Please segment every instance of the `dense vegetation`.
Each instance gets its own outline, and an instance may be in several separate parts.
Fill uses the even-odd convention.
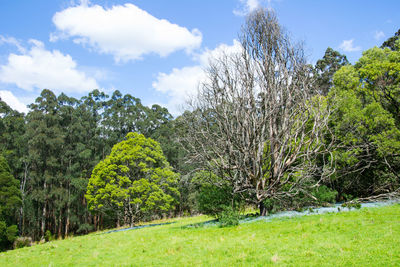
[[[207,80],[199,90],[199,96],[190,108],[175,119],[166,109],[158,105],[144,106],[138,98],[116,91],[110,96],[96,89],[80,99],[71,98],[64,94],[57,96],[50,90],[44,89],[26,114],[18,113],[0,99],[0,250],[10,249],[16,236],[28,236],[35,240],[58,238],[159,218],[201,212],[235,223],[235,215],[246,206],[258,207],[262,215],[281,209],[296,209],[308,205],[323,205],[329,202],[350,200],[391,193],[398,193],[400,182],[400,49],[399,31],[379,47],[368,49],[355,65],[351,65],[344,56],[330,48],[315,66],[308,65],[301,47],[293,42],[270,11],[258,10],[249,16],[240,36],[243,51],[211,60]]]

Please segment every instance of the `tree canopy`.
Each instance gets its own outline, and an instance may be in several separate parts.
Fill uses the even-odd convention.
[[[17,235],[18,230],[17,225],[16,215],[18,210],[21,205],[21,194],[19,190],[19,184],[17,180],[11,175],[9,167],[4,157],[0,153],[0,251],[6,249],[10,248],[13,242]]]
[[[116,212],[118,222],[121,221],[126,224],[132,224],[142,217],[149,216],[160,215],[169,211],[173,208],[179,195],[177,188],[178,175],[172,171],[162,152],[160,145],[155,141],[140,134],[134,133],[129,133],[125,140],[113,146],[110,155],[96,165],[89,180],[86,197],[90,209],[99,212]]]

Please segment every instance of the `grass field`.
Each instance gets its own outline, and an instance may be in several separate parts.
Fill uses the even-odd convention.
[[[295,218],[274,220],[270,222],[259,221],[228,228],[211,227],[199,228],[181,228],[185,225],[208,220],[205,216],[175,219],[173,224],[107,234],[95,233],[88,235],[50,242],[41,245],[0,253],[0,266],[121,266],[260,266],[273,265],[318,266],[400,266],[400,203],[395,205],[378,208],[364,208],[360,210],[333,214],[315,215]]]

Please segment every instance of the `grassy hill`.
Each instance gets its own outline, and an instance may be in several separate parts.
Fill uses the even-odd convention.
[[[400,266],[400,204],[378,208],[364,208],[360,210],[332,214],[316,215],[287,219],[277,219],[269,222],[261,221],[242,224],[236,227],[224,228],[215,227],[182,228],[183,225],[209,220],[205,216],[177,219],[172,224],[127,231],[104,234],[98,233],[56,241],[21,249],[0,253],[0,266],[110,266],[126,265],[131,266],[243,266],[288,265],[319,266]]]

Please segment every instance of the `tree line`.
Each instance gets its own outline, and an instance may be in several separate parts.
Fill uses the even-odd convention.
[[[302,45],[293,41],[271,11],[259,9],[248,16],[240,34],[241,51],[210,59],[207,78],[199,87],[198,93],[183,114],[175,118],[164,108],[158,105],[144,106],[138,98],[116,91],[110,96],[96,89],[80,99],[71,98],[64,94],[56,95],[46,88],[29,108],[28,114],[23,114],[11,109],[5,102],[0,101],[0,231],[1,249],[9,248],[16,236],[29,236],[37,241],[47,235],[63,237],[157,218],[202,212],[222,218],[226,214],[237,214],[238,210],[249,205],[259,208],[260,216],[281,209],[290,209],[389,194],[398,193],[400,184],[400,30],[383,44],[365,51],[357,63],[351,65],[343,55],[329,47],[314,67],[308,64]]]
[[[78,100],[63,94],[57,96],[50,90],[45,89],[30,107],[28,114],[23,114],[11,109],[5,102],[0,101],[1,152],[8,166],[2,165],[4,171],[9,170],[10,175],[16,180],[19,201],[15,202],[11,216],[12,220],[18,227],[20,235],[29,236],[36,240],[44,236],[47,230],[59,237],[74,234],[84,233],[101,228],[114,226],[114,222],[111,218],[91,214],[88,210],[85,195],[89,179],[95,166],[111,152],[111,148],[131,132],[137,132],[161,141],[165,155],[172,164],[176,163],[178,152],[173,142],[168,141],[172,138],[171,127],[172,117],[166,109],[158,105],[146,107],[136,98],[128,94],[123,95],[117,90],[110,97],[101,91],[95,90]],[[0,199],[5,199],[7,188]]]

